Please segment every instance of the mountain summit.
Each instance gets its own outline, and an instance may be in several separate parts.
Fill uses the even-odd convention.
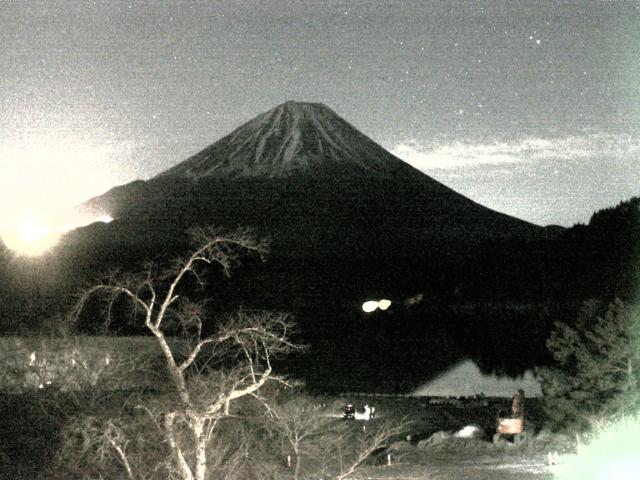
[[[486,208],[461,195],[394,156],[324,105],[289,101],[259,115],[200,152],[151,179],[117,187],[103,195],[90,200],[85,205],[134,227],[146,242],[164,242],[164,231],[184,232],[189,227],[206,224],[254,227],[271,237],[284,255],[323,257],[327,251],[342,250],[347,258],[370,256],[376,259],[396,257],[434,256],[436,247],[466,249],[466,245],[514,235],[537,235],[541,228]],[[158,231],[141,231],[143,225]]]
[[[511,238],[530,239],[544,235],[542,228],[486,208],[461,195],[404,162],[364,135],[326,106],[314,103],[286,102],[258,116],[195,155],[151,179],[117,187],[84,205],[115,218],[111,224],[76,234],[92,257],[107,262],[173,256],[184,248],[185,231],[195,226],[212,225],[224,228],[249,227],[272,242],[269,269],[262,276],[290,293],[332,290],[359,292],[395,289],[414,290],[426,282],[436,282],[440,290],[447,290],[462,283],[472,267],[483,269],[479,248]]]
[[[160,174],[157,178],[177,177],[182,178],[225,177],[286,177],[302,172],[308,172],[318,168],[334,166],[342,169],[346,167],[374,172],[383,175],[391,175],[399,169],[405,169],[406,165],[360,132],[324,104],[288,101],[256,117],[217,142],[172,168]]]

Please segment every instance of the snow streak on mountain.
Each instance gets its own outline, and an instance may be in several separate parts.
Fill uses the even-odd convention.
[[[272,177],[286,177],[331,164],[342,166],[349,165],[387,176],[399,170],[407,170],[408,166],[361,133],[329,108],[321,104],[293,102],[289,101],[255,118],[220,140],[187,160],[162,173],[158,177],[179,177],[186,178],[251,176]]]

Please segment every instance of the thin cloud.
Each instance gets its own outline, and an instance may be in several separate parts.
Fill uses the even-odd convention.
[[[580,135],[561,138],[529,138],[515,142],[499,142],[488,144],[477,144],[458,142],[443,145],[425,146],[415,140],[404,141],[393,146],[390,150],[393,154],[422,171],[470,168],[485,165],[507,165],[535,163],[548,160],[570,162],[574,162],[597,158],[602,158],[638,161],[640,154],[640,139],[627,135],[605,134]]]

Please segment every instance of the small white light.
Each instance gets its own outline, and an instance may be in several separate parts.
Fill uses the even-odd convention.
[[[386,310],[390,307],[392,303],[390,300],[386,299],[383,299],[378,302],[378,308],[383,311]]]
[[[362,310],[366,313],[370,313],[374,311],[378,308],[379,305],[377,301],[367,301],[362,304]]]

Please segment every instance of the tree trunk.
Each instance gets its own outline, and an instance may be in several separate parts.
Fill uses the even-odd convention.
[[[301,467],[301,460],[299,452],[299,448],[297,444],[295,444],[294,447],[294,453],[296,458],[295,462],[294,475],[294,480],[299,480],[300,471]]]
[[[176,364],[173,354],[163,332],[157,328],[155,328],[150,322],[146,325],[156,338],[165,357],[166,361],[166,365],[181,400],[186,406],[190,406],[190,399],[183,374],[183,373]]]
[[[196,446],[195,455],[195,480],[205,480],[207,472],[207,466],[206,449],[207,439],[204,433],[204,419],[200,417],[192,418],[192,429],[195,439]]]
[[[194,480],[193,474],[185,459],[182,451],[180,447],[176,442],[175,433],[173,426],[175,416],[175,412],[166,414],[164,419],[165,435],[172,453],[176,467],[182,480]]]

